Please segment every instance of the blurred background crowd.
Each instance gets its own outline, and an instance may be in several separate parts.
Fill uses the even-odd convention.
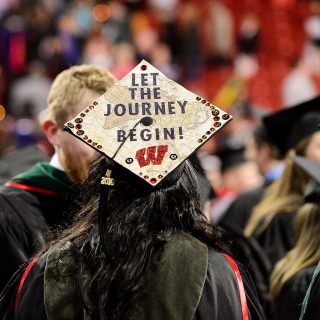
[[[227,200],[217,204],[223,213],[228,205],[239,193],[260,185],[263,181],[263,173],[257,164],[255,151],[250,146],[250,139],[262,115],[279,109],[285,108],[316,96],[320,91],[320,1],[304,0],[245,0],[241,1],[225,0],[123,0],[114,1],[77,0],[0,0],[0,156],[4,157],[16,150],[34,144],[39,144],[45,156],[50,156],[53,151],[41,133],[38,123],[44,115],[47,96],[52,79],[66,67],[78,64],[94,64],[107,68],[119,79],[127,73],[144,57],[166,75],[232,114],[235,120],[215,139],[209,142],[200,152],[200,159],[217,193]],[[8,167],[3,166],[1,170],[11,175],[16,172],[7,172]]]

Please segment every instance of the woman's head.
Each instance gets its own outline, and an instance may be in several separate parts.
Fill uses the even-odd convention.
[[[85,248],[84,253],[89,260],[93,276],[84,291],[92,305],[87,306],[90,313],[96,312],[99,304],[100,319],[125,319],[140,301],[147,283],[147,277],[151,259],[177,231],[189,233],[219,250],[224,250],[220,240],[221,235],[219,230],[209,225],[201,209],[199,199],[199,186],[195,170],[188,160],[183,163],[173,175],[168,176],[168,180],[154,188],[115,163],[100,156],[93,164],[86,182],[83,187],[82,209],[75,219],[73,226],[64,232],[59,242],[70,241],[79,248]],[[105,222],[104,230],[106,243],[105,250],[99,244],[101,236],[98,225],[99,213],[101,206],[101,198],[108,202],[107,212],[104,212]],[[100,182],[107,169],[116,184],[109,191],[106,199],[100,197],[100,192],[106,192],[100,187]],[[97,303],[93,302],[98,295]]]
[[[286,159],[285,162],[284,170],[280,178],[271,184],[267,189],[263,199],[254,209],[246,227],[245,233],[248,237],[254,234],[259,234],[265,230],[273,218],[278,213],[289,213],[296,212],[303,203],[303,194],[306,186],[309,180],[309,176],[305,173],[306,172],[293,162],[290,157],[294,155],[306,156],[307,153],[317,155],[317,147],[316,145],[319,138],[319,133],[317,132],[304,138],[296,144],[296,146],[290,150]]]
[[[320,204],[312,203],[306,203],[298,211],[295,223],[296,228],[297,240],[295,247],[291,250],[288,253],[283,259],[278,262],[271,276],[270,293],[273,300],[275,300],[278,295],[285,284],[296,276],[303,269],[316,265],[320,259]]]

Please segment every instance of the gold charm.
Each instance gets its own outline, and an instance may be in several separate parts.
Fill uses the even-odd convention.
[[[107,169],[104,177],[101,178],[101,184],[110,186],[114,186],[115,185],[115,181],[112,177],[111,179],[112,170],[108,169]]]

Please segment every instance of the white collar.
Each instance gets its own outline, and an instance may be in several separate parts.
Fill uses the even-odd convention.
[[[61,163],[57,153],[53,153],[55,154],[53,155],[50,161],[50,165],[59,170],[64,171],[65,171]]]

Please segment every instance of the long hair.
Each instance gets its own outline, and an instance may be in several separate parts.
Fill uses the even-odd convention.
[[[139,178],[127,172],[121,167],[116,165],[111,174],[115,173],[116,185],[108,193],[108,209],[105,228],[105,233],[107,252],[99,245],[100,239],[98,221],[100,191],[99,187],[101,178],[108,168],[115,164],[104,158],[98,158],[93,165],[89,174],[88,179],[84,186],[83,206],[71,227],[63,233],[58,242],[70,242],[78,248],[82,248],[91,270],[91,278],[85,291],[86,300],[91,302],[86,306],[87,312],[97,319],[119,320],[128,319],[132,314],[141,300],[147,286],[148,273],[152,257],[159,252],[175,232],[179,231],[191,234],[198,239],[212,246],[217,250],[224,251],[225,249],[222,243],[220,230],[208,224],[200,206],[197,179],[194,169],[189,162],[185,161],[184,165],[172,183],[164,183],[158,188],[153,189]]]
[[[273,301],[278,295],[285,284],[289,281],[294,278],[297,273],[306,268],[316,265],[320,259],[320,204],[307,203],[298,210],[295,224],[298,237],[297,242],[294,248],[288,252],[286,256],[277,263],[270,279],[270,295]]]
[[[254,209],[245,229],[245,235],[250,236],[260,234],[265,230],[275,215],[279,213],[291,213],[298,210],[303,202],[303,195],[304,189],[309,179],[306,173],[291,160],[290,157],[286,157],[284,171],[279,179],[274,182],[268,187],[262,200]],[[311,135],[298,143],[296,147],[290,151],[289,155],[304,155],[311,138]]]

